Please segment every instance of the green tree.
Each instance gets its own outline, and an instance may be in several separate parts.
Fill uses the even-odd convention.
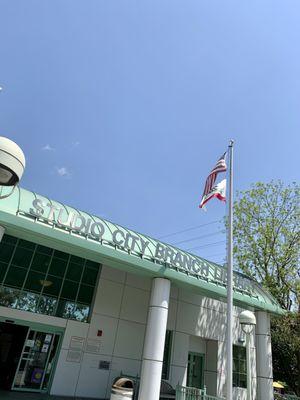
[[[235,268],[243,272],[261,283],[277,300],[281,306],[287,311],[287,316],[272,318],[272,343],[274,378],[285,382],[300,396],[300,269],[299,265],[300,245],[300,187],[296,184],[286,186],[280,181],[267,183],[257,182],[248,190],[237,193],[237,198],[234,204],[233,234],[234,240],[233,248]]]
[[[299,266],[300,242],[300,187],[295,184],[285,187],[281,181],[268,183],[256,183],[251,189],[238,193],[237,199],[234,204],[234,220],[233,227],[235,268],[245,273],[264,285],[278,301],[285,310],[300,310],[300,270]]]

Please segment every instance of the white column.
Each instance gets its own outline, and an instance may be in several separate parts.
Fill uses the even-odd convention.
[[[257,311],[256,314],[256,354],[257,376],[257,400],[273,400],[273,381],[272,358],[271,342],[270,323],[270,317],[268,313],[263,311]]]
[[[170,281],[163,278],[154,278],[152,284],[152,288],[148,316],[144,347],[141,374],[139,396],[139,400],[159,400],[164,349],[166,329],[167,325],[168,311],[170,291]]]
[[[0,227],[0,243],[2,240],[3,236],[5,232],[5,228],[1,226]]]

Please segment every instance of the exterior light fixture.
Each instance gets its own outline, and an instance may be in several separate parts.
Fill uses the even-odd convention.
[[[24,154],[22,150],[16,143],[9,139],[5,137],[0,137],[0,186],[8,186],[12,187],[12,191],[8,194],[0,197],[0,198],[4,198],[9,196],[13,191],[15,187],[18,183],[22,177],[25,167],[25,158]]]
[[[256,324],[256,319],[255,315],[251,311],[245,310],[240,313],[239,317],[239,321],[241,326],[241,328],[246,335],[246,349],[247,371],[247,400],[252,400],[251,374],[250,352],[250,337],[253,330]]]

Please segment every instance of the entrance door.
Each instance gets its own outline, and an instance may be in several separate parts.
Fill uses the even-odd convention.
[[[14,390],[18,390],[35,391],[39,392],[47,390],[48,385],[53,368],[55,355],[59,340],[59,336],[58,334],[43,332],[29,328],[23,347],[23,348],[16,371],[13,383],[11,388]]]
[[[204,388],[204,363],[205,355],[203,354],[190,352],[188,356],[188,361],[187,382],[187,386],[202,389]]]
[[[15,374],[22,351],[23,347],[29,328],[25,326],[18,325],[11,323],[0,322],[0,389],[10,390],[11,388]]]

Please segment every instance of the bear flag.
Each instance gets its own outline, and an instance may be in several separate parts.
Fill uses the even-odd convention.
[[[220,158],[210,173],[206,180],[205,186],[201,202],[199,206],[201,208],[211,199],[215,197],[222,201],[226,201],[226,179],[222,180],[220,183],[215,185],[215,182],[218,174],[222,172],[226,172],[227,168],[225,159],[226,155],[226,151]]]

